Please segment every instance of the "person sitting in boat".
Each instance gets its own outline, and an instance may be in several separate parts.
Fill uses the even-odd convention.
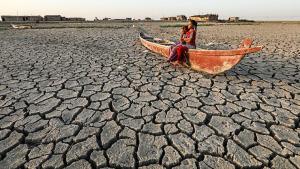
[[[183,45],[190,49],[196,49],[196,34],[197,26],[197,22],[193,20],[189,20],[189,23],[188,28],[190,30],[186,33],[186,37],[181,38],[181,42],[185,42],[187,44]]]
[[[181,39],[180,44],[184,45],[185,44],[187,43],[183,41],[182,40],[182,39],[187,38],[187,32],[189,31],[189,27],[187,26],[183,26],[182,29],[181,36],[180,41]]]
[[[184,45],[187,43],[181,40],[188,37],[186,35],[189,30],[188,26],[183,26],[182,29],[180,38],[180,42],[175,43],[175,44],[170,47],[170,55],[168,61],[171,62],[176,61],[177,57],[177,49],[180,45]]]
[[[187,62],[188,61],[186,57],[185,57],[188,51],[188,49],[196,49],[196,38],[197,22],[193,20],[189,20],[189,24],[188,27],[189,31],[187,33],[186,31],[186,36],[181,36],[181,40],[180,38],[181,43],[172,48],[169,49],[171,49],[170,54],[169,61],[183,62]],[[176,55],[176,59],[174,59],[174,55]]]

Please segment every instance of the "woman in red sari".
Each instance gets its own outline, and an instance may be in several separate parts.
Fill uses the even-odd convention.
[[[176,53],[177,57],[176,62],[186,61],[185,55],[188,51],[188,49],[195,49],[196,47],[196,38],[197,22],[193,20],[189,20],[188,29],[189,29],[185,37],[183,37],[181,36],[180,42],[181,40],[181,45],[177,45],[177,46],[171,49],[173,50],[169,53],[172,54]],[[172,57],[171,55],[170,58]],[[172,61],[171,59],[170,61]]]
[[[181,42],[185,42],[186,45],[183,45],[190,49],[195,49],[196,47],[196,34],[197,26],[197,22],[193,20],[190,20],[189,23],[188,27],[189,31],[186,34],[186,38],[181,38]]]

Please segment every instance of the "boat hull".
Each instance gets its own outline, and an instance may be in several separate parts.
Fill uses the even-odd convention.
[[[250,53],[254,53],[259,51],[264,47],[260,46],[256,47],[251,47],[252,41],[248,39],[245,39],[240,46],[240,48],[232,50],[210,50],[194,49],[190,49],[188,53],[189,62],[192,69],[210,74],[219,74],[231,69],[241,61],[246,55]],[[168,58],[170,46],[160,44],[152,41],[150,37],[146,37],[142,34],[140,34],[140,38],[141,42],[145,47],[154,52],[162,55]]]

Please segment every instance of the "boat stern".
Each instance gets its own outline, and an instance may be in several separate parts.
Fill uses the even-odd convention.
[[[242,48],[250,48],[252,46],[253,42],[253,40],[249,38],[245,38],[247,39],[244,39],[241,43],[239,47]]]
[[[239,47],[241,49],[251,49],[249,53],[252,53],[257,52],[263,49],[265,47],[263,46],[258,46],[252,47],[253,43],[253,40],[249,38],[245,38],[247,39],[244,39],[241,43]]]

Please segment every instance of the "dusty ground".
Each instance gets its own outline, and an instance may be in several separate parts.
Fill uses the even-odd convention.
[[[111,28],[57,29],[9,30],[0,31],[0,168],[139,168],[218,168],[222,169],[241,168],[266,168],[287,169],[300,168],[300,72],[300,24],[225,25],[200,27],[198,33],[198,47],[236,47],[244,37],[251,37],[257,40],[256,44],[266,45],[265,49],[260,53],[248,56],[236,67],[230,71],[218,76],[209,76],[184,68],[175,68],[169,65],[164,58],[147,51],[138,41],[138,30],[126,24],[115,29]],[[178,28],[159,27],[161,23],[141,24],[149,34],[172,39],[177,36]]]

